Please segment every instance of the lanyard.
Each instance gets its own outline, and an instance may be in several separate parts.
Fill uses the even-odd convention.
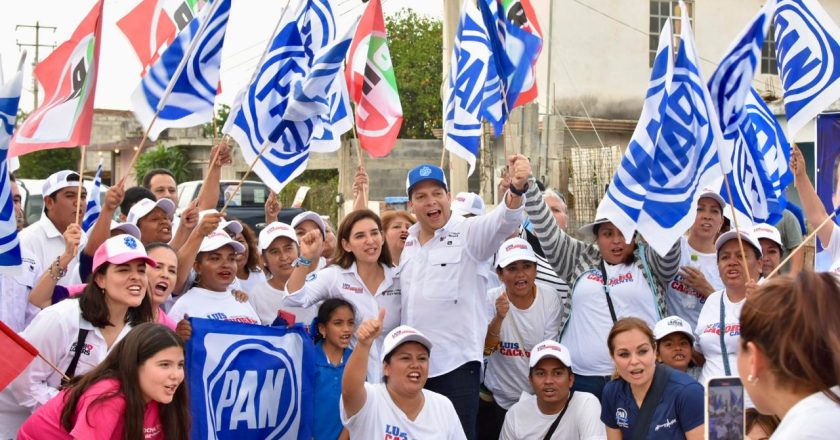
[[[725,311],[724,298],[726,294],[726,289],[722,293],[720,303],[720,341],[723,360],[725,375],[730,377],[731,373],[729,362],[728,354],[725,342]]]
[[[617,317],[613,303],[611,299],[610,291],[608,281],[608,277],[605,265],[603,258],[600,263],[600,268],[602,275],[603,287],[612,321],[615,324],[617,320]]]

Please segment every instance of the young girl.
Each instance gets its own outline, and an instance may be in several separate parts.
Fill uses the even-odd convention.
[[[316,349],[315,396],[316,396],[315,417],[318,421],[313,428],[313,438],[317,440],[324,439],[337,439],[341,434],[343,426],[340,419],[339,410],[339,405],[341,389],[337,385],[341,383],[345,365],[352,351],[349,346],[355,323],[355,315],[352,304],[341,298],[332,298],[323,302],[318,310],[317,322]]]
[[[188,439],[190,427],[190,417],[186,386],[181,386],[184,379],[184,344],[171,329],[152,323],[144,323],[136,327],[117,345],[100,365],[89,373],[75,379],[54,398],[35,412],[20,429],[18,439],[129,439],[134,440],[147,439]]]
[[[156,267],[150,267],[147,271],[154,322],[164,325],[173,330],[176,328],[176,324],[162,309],[163,304],[170,298],[175,286],[177,274],[178,261],[176,252],[170,245],[163,243],[153,243],[147,246],[148,256],[156,262]]]
[[[670,367],[688,374],[695,379],[698,379],[702,369],[693,364],[694,350],[693,351],[694,337],[688,322],[679,316],[672,315],[661,320],[654,326],[654,334],[656,341],[656,355],[657,361]]]
[[[66,299],[41,311],[20,335],[33,345],[67,377],[89,372],[103,361],[119,340],[123,338],[133,326],[152,321],[151,303],[147,291],[146,267],[156,265],[149,257],[140,241],[130,235],[119,235],[105,241],[94,254],[93,272],[82,294],[75,298]],[[59,393],[62,375],[40,359],[35,359],[21,375],[0,393],[0,438],[11,438],[34,409],[44,404]]]

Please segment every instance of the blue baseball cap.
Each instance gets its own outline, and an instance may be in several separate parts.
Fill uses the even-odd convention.
[[[448,186],[445,175],[442,169],[434,165],[426,164],[422,164],[410,170],[407,176],[406,183],[406,190],[409,197],[412,189],[419,183],[427,180],[431,180],[439,183],[448,192]]]

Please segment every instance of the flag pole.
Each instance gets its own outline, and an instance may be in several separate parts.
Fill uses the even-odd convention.
[[[40,359],[42,360],[56,372],[61,375],[64,380],[68,382],[72,380],[52,362],[45,357],[39,351],[37,354]]]
[[[259,153],[252,162],[249,167],[243,175],[234,190],[225,202],[224,206],[221,208],[220,213],[223,214],[229,205],[235,195],[241,188],[244,182],[259,160],[271,144],[271,142],[266,138]]]
[[[77,206],[75,215],[76,223],[81,226],[82,221],[81,216],[81,204],[82,192],[84,188],[83,184],[84,182],[84,167],[86,147],[84,145],[80,146],[81,154],[79,168],[79,185],[77,195]]]
[[[177,68],[170,80],[159,102],[155,112],[149,124],[144,133],[143,137],[126,169],[126,173],[120,181],[119,186],[122,186],[125,180],[132,172],[133,167],[144,147],[150,132],[160,113],[165,106],[166,101],[174,88],[177,79],[183,71],[191,54],[193,53],[197,45],[208,25],[212,16],[215,12],[221,2],[213,2],[210,6],[213,10],[207,13],[207,18],[201,25],[189,46]]]
[[[783,260],[780,263],[775,269],[765,276],[766,279],[768,279],[780,271],[783,266],[799,251],[818,233],[818,231],[830,221],[834,219],[837,214],[837,211],[834,211],[817,227]]]
[[[724,180],[727,193],[729,200],[730,209],[732,213],[732,217],[736,232],[736,237],[738,241],[745,273],[747,278],[747,282],[751,282],[752,280],[750,276],[743,243],[735,209],[734,208],[733,199],[727,172],[724,175]]]

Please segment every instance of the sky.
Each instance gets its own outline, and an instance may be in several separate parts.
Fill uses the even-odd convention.
[[[217,99],[217,104],[231,104],[238,90],[246,85],[286,4],[286,0],[233,0],[223,53],[221,71],[222,93]],[[41,44],[60,44],[67,40],[82,19],[95,4],[96,0],[39,0],[35,1],[17,2],[13,8],[6,8],[0,16],[0,65],[6,78],[10,77],[17,67],[20,55],[16,42],[33,43],[36,30],[29,28],[16,29],[16,25],[35,25],[37,20],[41,26],[56,26],[56,31],[41,29]],[[96,108],[127,110],[131,109],[130,96],[140,80],[141,67],[126,38],[116,26],[116,22],[138,4],[140,0],[106,0],[104,8],[103,36],[95,104]],[[443,0],[383,0],[384,15],[391,15],[403,8],[413,9],[420,14],[437,18],[442,16]],[[358,0],[331,0],[337,18],[339,33],[363,13],[365,4]],[[33,109],[31,62],[34,58],[34,49],[29,47],[20,108],[28,112]],[[42,60],[49,54],[50,48],[42,48],[40,56]],[[43,91],[39,97],[43,101]]]

